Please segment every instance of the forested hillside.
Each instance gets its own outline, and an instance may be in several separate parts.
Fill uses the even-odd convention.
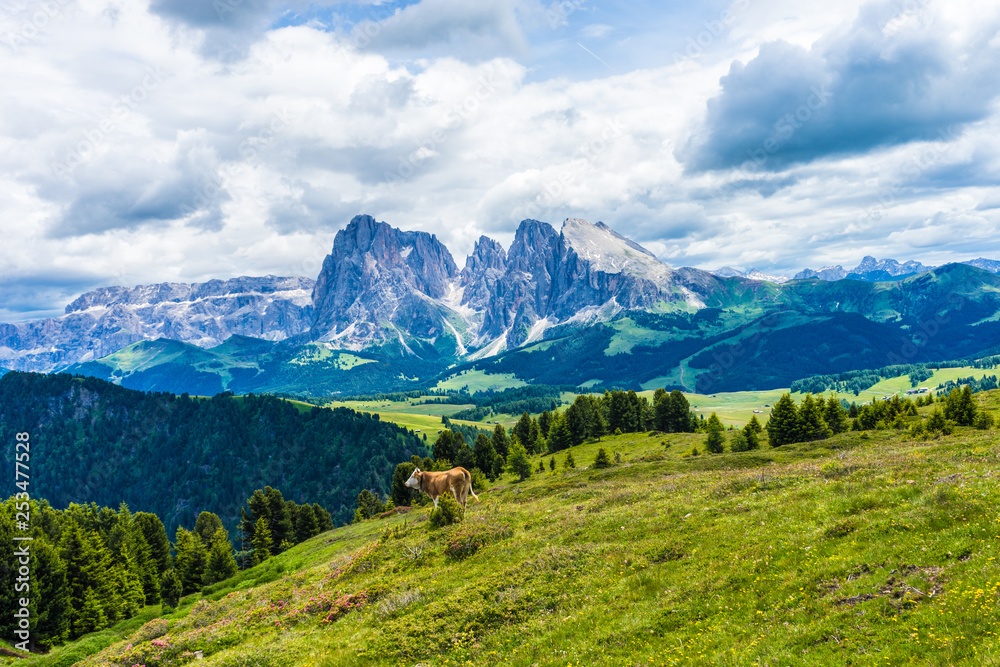
[[[31,437],[31,497],[45,498],[59,509],[73,502],[91,502],[114,507],[125,501],[135,510],[157,513],[172,534],[178,525],[192,525],[199,511],[218,513],[228,528],[235,528],[240,505],[255,489],[271,486],[281,488],[288,499],[298,502],[317,502],[330,510],[337,524],[351,519],[355,497],[364,488],[387,494],[395,463],[428,452],[423,443],[403,428],[345,408],[315,408],[303,413],[292,403],[275,397],[250,395],[236,398],[224,393],[208,399],[133,391],[93,378],[11,372],[0,378],[0,441],[13,442],[15,432],[29,432]],[[13,448],[3,451],[3,459],[13,467]]]

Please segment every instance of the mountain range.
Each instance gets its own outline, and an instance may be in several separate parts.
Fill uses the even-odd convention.
[[[246,277],[202,283],[103,288],[81,295],[60,317],[19,324],[0,324],[0,366],[17,370],[68,371],[109,379],[130,388],[208,394],[224,391],[283,391],[318,395],[373,392],[431,386],[445,379],[470,372],[491,381],[635,387],[665,386],[704,391],[779,387],[810,373],[829,373],[910,361],[929,361],[995,353],[1000,346],[1000,279],[989,259],[935,268],[868,257],[843,279],[831,280],[844,270],[837,266],[781,283],[760,274],[671,267],[603,223],[568,218],[559,229],[538,220],[522,220],[508,250],[486,236],[480,238],[460,271],[449,250],[431,233],[401,230],[361,214],[338,233],[316,280],[300,277]],[[877,274],[892,280],[871,282]]]

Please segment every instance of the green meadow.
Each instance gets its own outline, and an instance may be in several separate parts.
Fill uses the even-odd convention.
[[[195,661],[204,666],[492,665],[577,667],[583,665],[1000,665],[1000,516],[1000,431],[958,428],[949,436],[911,438],[906,431],[849,432],[821,441],[740,453],[702,454],[704,434],[628,434],[531,459],[536,472],[522,482],[508,475],[477,491],[483,502],[471,501],[461,524],[434,529],[425,506],[329,531],[184,600],[177,610],[159,619],[159,608],[147,608],[142,616],[37,657],[3,663],[25,665],[180,665]],[[997,413],[1000,391],[976,395],[979,406]],[[613,464],[602,470],[592,466],[599,448],[605,448]],[[570,453],[577,467],[564,466]]]

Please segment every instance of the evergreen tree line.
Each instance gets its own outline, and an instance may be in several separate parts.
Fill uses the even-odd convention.
[[[892,365],[874,369],[863,369],[834,374],[813,376],[793,381],[790,388],[792,393],[808,393],[819,394],[829,391],[844,393],[852,393],[856,396],[884,379],[909,375],[911,387],[916,387],[922,382],[930,378],[935,370],[971,365],[975,362],[965,360],[928,363],[902,364]]]
[[[92,503],[86,505],[70,504],[64,511],[53,508],[47,500],[18,500],[15,496],[0,504],[0,638],[14,640],[20,598],[30,599],[31,637],[34,647],[43,650],[134,616],[143,606],[157,604],[175,607],[181,597],[234,576],[240,567],[248,567],[334,526],[330,514],[317,504],[301,505],[283,500],[279,491],[268,487],[254,492],[243,511],[244,521],[252,521],[259,511],[260,522],[249,536],[250,552],[236,552],[220,517],[210,512],[200,512],[192,530],[178,526],[172,546],[161,518],[152,513],[131,511],[124,502],[117,510]],[[27,592],[15,589],[19,561],[14,549],[28,543],[30,579]],[[18,528],[18,513],[28,513],[31,541],[16,543],[13,537],[29,534]]]
[[[248,395],[241,398],[223,394],[207,399],[130,390],[95,378],[13,372],[0,377],[0,440],[11,442],[15,432],[27,431],[42,453],[31,456],[33,492],[61,508],[82,498],[113,507],[121,503],[161,516],[170,534],[180,525],[194,525],[196,507],[218,514],[227,528],[233,532],[241,518],[239,511],[248,489],[259,489],[268,484],[287,490],[293,500],[316,502],[332,512],[335,524],[351,520],[356,494],[366,488],[388,494],[394,462],[428,454],[425,443],[402,427],[344,408],[314,408],[303,413],[292,403],[270,396]],[[5,448],[1,457],[13,467],[14,448]]]
[[[920,396],[913,400],[896,395],[886,400],[875,400],[860,406],[853,402],[845,411],[843,402],[832,396],[825,400],[807,394],[798,407],[787,393],[774,405],[766,428],[771,446],[820,440],[848,430],[863,431],[882,429],[910,429],[912,435],[917,436],[928,431],[950,433],[953,426],[973,426],[985,430],[993,426],[992,416],[979,409],[973,397],[974,390],[970,383],[961,388],[955,387],[946,395],[941,393],[936,400],[933,395]],[[925,422],[918,420],[919,414],[917,408],[936,404],[939,404]]]
[[[1000,384],[996,375],[991,375],[977,380],[973,377],[961,378],[943,383],[936,388],[939,393],[949,393],[956,388],[960,388],[964,385],[970,387],[973,393],[1000,388]]]
[[[464,467],[472,472],[474,488],[479,474],[493,481],[505,472],[513,472],[523,478],[530,475],[529,455],[547,452],[554,453],[608,434],[656,430],[664,432],[692,432],[703,428],[703,421],[694,416],[687,400],[681,392],[657,389],[652,402],[633,391],[607,391],[601,396],[582,394],[564,410],[544,411],[536,418],[525,412],[509,431],[498,423],[491,434],[478,432],[471,446],[453,424],[438,435],[429,458],[412,457],[410,461],[397,464],[386,502],[375,489],[360,493],[356,500],[356,520],[363,520],[384,511],[387,500],[395,506],[409,506],[418,501],[419,493],[404,486],[416,466],[426,470],[445,470],[455,466]]]

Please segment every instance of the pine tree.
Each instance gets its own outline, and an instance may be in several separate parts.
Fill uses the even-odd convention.
[[[535,443],[531,436],[532,429],[531,428],[532,420],[529,414],[525,410],[513,428],[512,435],[516,437],[521,442],[525,449],[529,454],[534,453]]]
[[[37,563],[32,573],[33,587],[37,593],[38,605],[34,634],[40,647],[48,648],[69,638],[72,610],[69,603],[69,591],[66,576],[66,566],[55,547],[51,545],[45,537],[36,537],[31,547]]]
[[[550,458],[549,467],[550,471],[555,471],[556,467],[556,464],[554,456]]]
[[[233,554],[232,546],[227,531],[220,525],[212,539],[204,580],[204,584],[210,584],[227,579],[235,575],[238,569]],[[313,517],[313,523],[315,523],[315,517],[308,505],[304,507],[309,509],[309,516]]]
[[[790,394],[786,393],[775,403],[766,427],[770,444],[775,447],[800,441],[800,430],[798,412]]]
[[[269,526],[273,543],[278,546],[278,550],[273,552],[275,555],[282,552],[280,545],[294,538],[293,526],[288,509],[281,493],[278,489],[266,486],[264,492],[268,504]]]
[[[319,534],[333,529],[333,524],[332,517],[329,511],[328,511],[317,503],[313,503],[312,507],[317,520]]]
[[[828,438],[831,434],[831,430],[824,420],[822,410],[822,401],[815,401],[810,393],[805,395],[798,413],[799,431],[799,441],[808,442]]]
[[[747,427],[755,433],[755,434],[759,435],[763,432],[764,428],[759,421],[756,415],[754,413],[751,417],[747,425]]]
[[[456,462],[457,447],[456,436],[450,429],[445,429],[439,435],[433,447],[433,458],[437,461],[443,461]],[[457,436],[459,440],[462,436]]]
[[[735,432],[730,441],[730,450],[733,452],[742,452],[750,450],[749,445],[744,429],[743,431],[742,429]]]
[[[134,515],[133,524],[141,531],[149,549],[150,556],[155,563],[158,576],[171,567],[170,544],[163,522],[154,514],[138,512]]]
[[[569,469],[575,468],[576,464],[571,451],[568,451],[566,457],[564,461],[564,468]]]
[[[181,580],[183,593],[185,595],[198,591],[202,587],[207,563],[208,552],[204,544],[196,534],[179,526],[175,538],[176,555],[175,560],[175,568]]]
[[[550,452],[555,452],[563,450],[573,446],[573,438],[565,417],[562,413],[557,413],[553,416],[550,428],[548,442]]]
[[[541,413],[538,420],[539,430],[542,438],[548,438],[551,423],[552,413],[546,410]]]
[[[531,465],[528,459],[526,450],[517,438],[512,438],[505,469],[510,472],[518,476],[520,481],[522,481],[531,475]]]
[[[474,452],[472,448],[468,446],[464,439],[460,434],[456,434],[456,455],[454,461],[455,466],[459,466],[470,470],[476,466],[476,461]]]
[[[319,533],[317,518],[311,506],[307,505],[302,505],[298,510],[296,518],[295,533],[296,542],[300,543],[305,541]],[[228,533],[226,537],[228,544]]]
[[[610,467],[611,463],[608,455],[606,451],[602,448],[600,448],[597,453],[593,467],[599,469],[606,468]]]
[[[495,478],[492,473],[492,463],[496,453],[491,441],[485,434],[479,433],[476,438],[474,448],[474,452],[476,459],[476,466],[493,480]]]
[[[491,440],[495,452],[506,460],[509,452],[510,440],[506,430],[501,423],[495,426]]]
[[[84,592],[80,610],[76,615],[73,625],[73,635],[77,637],[102,629],[108,625],[108,619],[96,593],[93,588],[88,587]]]
[[[393,474],[390,496],[397,507],[402,506],[411,506],[413,505],[419,491],[405,486],[405,482],[409,479],[416,467],[412,462],[404,462],[397,465]]]
[[[843,433],[850,429],[850,425],[847,412],[844,408],[839,399],[831,395],[826,401],[823,414],[824,420],[833,434]]]
[[[255,525],[252,543],[254,549],[252,563],[256,565],[270,558],[272,546],[272,537],[269,526],[265,518],[261,517]]]
[[[167,607],[176,608],[183,593],[183,585],[175,569],[170,569],[161,574],[161,583],[160,592],[162,604]]]
[[[753,450],[759,448],[759,432],[752,425],[753,418],[750,423],[743,427],[742,432],[747,444],[747,450]],[[759,426],[759,421],[757,425]]]
[[[723,437],[724,427],[714,411],[707,421],[706,451],[713,453],[722,453],[724,449],[724,435]]]
[[[194,532],[200,538],[207,548],[211,546],[215,534],[223,525],[221,519],[214,513],[203,511],[199,515],[196,521]]]

